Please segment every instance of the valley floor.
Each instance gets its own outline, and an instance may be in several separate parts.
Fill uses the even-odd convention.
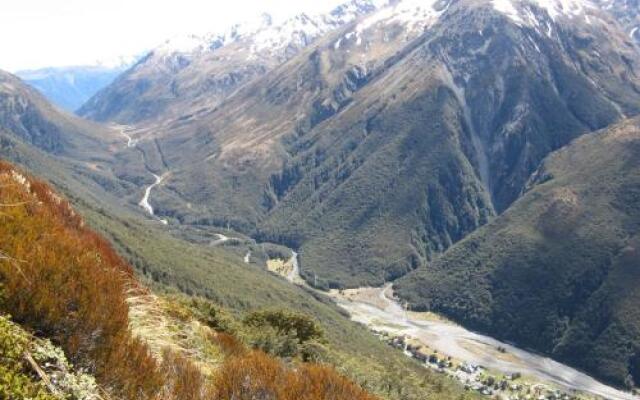
[[[415,343],[414,348],[426,347],[440,359],[450,357],[466,367],[456,368],[440,365],[441,372],[449,374],[472,388],[478,384],[476,378],[478,366],[482,366],[481,370],[492,371],[508,376],[518,372],[527,380],[541,382],[572,393],[576,391],[585,393],[591,396],[619,400],[631,400],[640,398],[605,385],[585,374],[543,356],[531,353],[495,339],[469,331],[460,326],[428,313],[407,312],[393,296],[390,284],[382,288],[367,288],[338,291],[332,291],[331,295],[339,305],[350,313],[354,321],[362,323],[380,335],[393,338],[406,350],[410,342]],[[406,354],[419,357],[417,350]],[[482,391],[483,387],[479,386],[475,390]],[[421,352],[428,358],[429,352]],[[521,390],[509,390],[513,394]]]

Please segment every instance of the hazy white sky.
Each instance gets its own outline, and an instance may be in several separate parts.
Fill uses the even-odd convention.
[[[1,0],[0,13],[0,69],[11,71],[56,66],[95,64],[97,60],[112,60],[122,55],[126,56],[140,53],[161,43],[166,39],[181,34],[215,32],[267,11],[279,19],[303,11],[312,13],[325,11],[344,1],[336,0],[127,0]]]

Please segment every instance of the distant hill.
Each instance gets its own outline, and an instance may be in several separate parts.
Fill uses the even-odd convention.
[[[399,280],[394,286],[398,294],[414,308],[442,313],[470,327],[536,349],[594,374],[600,378],[618,385],[631,387],[640,383],[640,291],[640,141],[640,119],[631,119],[597,133],[583,137],[548,157],[529,183],[526,194],[501,216],[454,246],[438,259]]]
[[[115,78],[127,69],[129,65],[117,66],[119,67],[84,66],[66,67],[19,71],[15,74],[37,89],[54,104],[70,112],[74,112],[96,93],[113,82]]]

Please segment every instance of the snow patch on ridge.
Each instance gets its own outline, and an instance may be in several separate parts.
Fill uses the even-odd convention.
[[[328,14],[310,16],[304,13],[289,19],[278,25],[270,24],[249,34],[240,35],[253,42],[251,48],[252,52],[268,51],[279,51],[291,45],[305,47],[318,38],[350,22],[354,21],[361,16],[377,10],[381,5],[386,4],[389,0],[353,0],[337,7]],[[339,48],[340,44],[335,44]]]
[[[524,22],[521,17],[519,11],[515,7],[512,0],[493,0],[492,2],[494,9],[507,16],[515,22],[520,23]]]
[[[181,54],[198,52],[208,47],[209,39],[205,37],[194,35],[184,35],[182,36],[176,36],[166,41],[155,50],[159,53],[164,54],[183,53]]]
[[[575,18],[583,15],[588,22],[590,22],[587,11],[596,9],[596,7],[590,0],[491,0],[494,9],[504,14],[518,24],[525,24],[529,25],[533,22],[532,17],[535,19],[527,6],[530,5],[536,6],[546,11],[554,21],[561,17]]]
[[[452,1],[432,0],[405,0],[396,3],[388,5],[376,13],[370,16],[357,25],[355,32],[349,32],[348,36],[355,34],[357,35],[357,44],[361,45],[363,32],[380,23],[398,23],[404,25],[409,32],[416,32],[424,30],[432,26],[448,8]],[[350,38],[345,36],[346,40]]]

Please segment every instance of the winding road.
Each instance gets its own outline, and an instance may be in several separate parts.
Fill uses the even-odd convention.
[[[291,271],[287,274],[286,278],[289,282],[293,283],[297,283],[303,280],[302,279],[301,276],[300,278],[298,255],[299,254],[294,251],[292,251],[292,256],[290,260],[292,267]]]
[[[137,140],[133,139],[126,131],[126,129],[129,129],[129,127],[120,127],[120,134],[126,138],[127,140],[127,148],[131,148],[136,147],[137,143]]]
[[[225,243],[233,239],[223,234],[218,233],[214,234],[218,237],[218,239],[210,242],[210,246],[217,246]]]
[[[154,183],[146,188],[145,193],[142,199],[138,204],[148,212],[151,216],[155,216],[153,207],[149,204],[149,199],[152,189],[162,183],[164,179],[164,175],[160,176],[153,174],[155,181]]]
[[[439,352],[465,362],[483,366],[491,370],[495,370],[505,374],[517,372],[541,381],[553,384],[566,390],[576,390],[592,395],[614,400],[638,400],[640,397],[610,387],[581,372],[543,356],[531,353],[489,337],[469,331],[448,321],[442,321],[435,318],[425,318],[424,314],[406,312],[400,304],[390,296],[392,286],[388,285],[383,288],[373,289],[364,289],[377,295],[361,299],[335,295],[336,303],[351,314],[353,320],[364,324],[373,329],[399,335],[404,335],[418,340],[427,346]],[[506,349],[504,353],[499,351],[498,348]]]
[[[166,174],[159,176],[157,174],[150,172],[154,176],[155,182],[146,188],[144,195],[140,202],[137,204],[140,206],[149,214],[153,217],[155,217],[154,210],[149,201],[152,189],[157,186],[160,185],[165,178]],[[127,132],[133,129],[129,126],[117,126],[116,129],[119,129],[119,133],[127,139],[127,148],[136,148],[137,146],[138,140],[131,137],[131,135]],[[165,219],[158,219],[163,225],[168,225],[168,221]]]

